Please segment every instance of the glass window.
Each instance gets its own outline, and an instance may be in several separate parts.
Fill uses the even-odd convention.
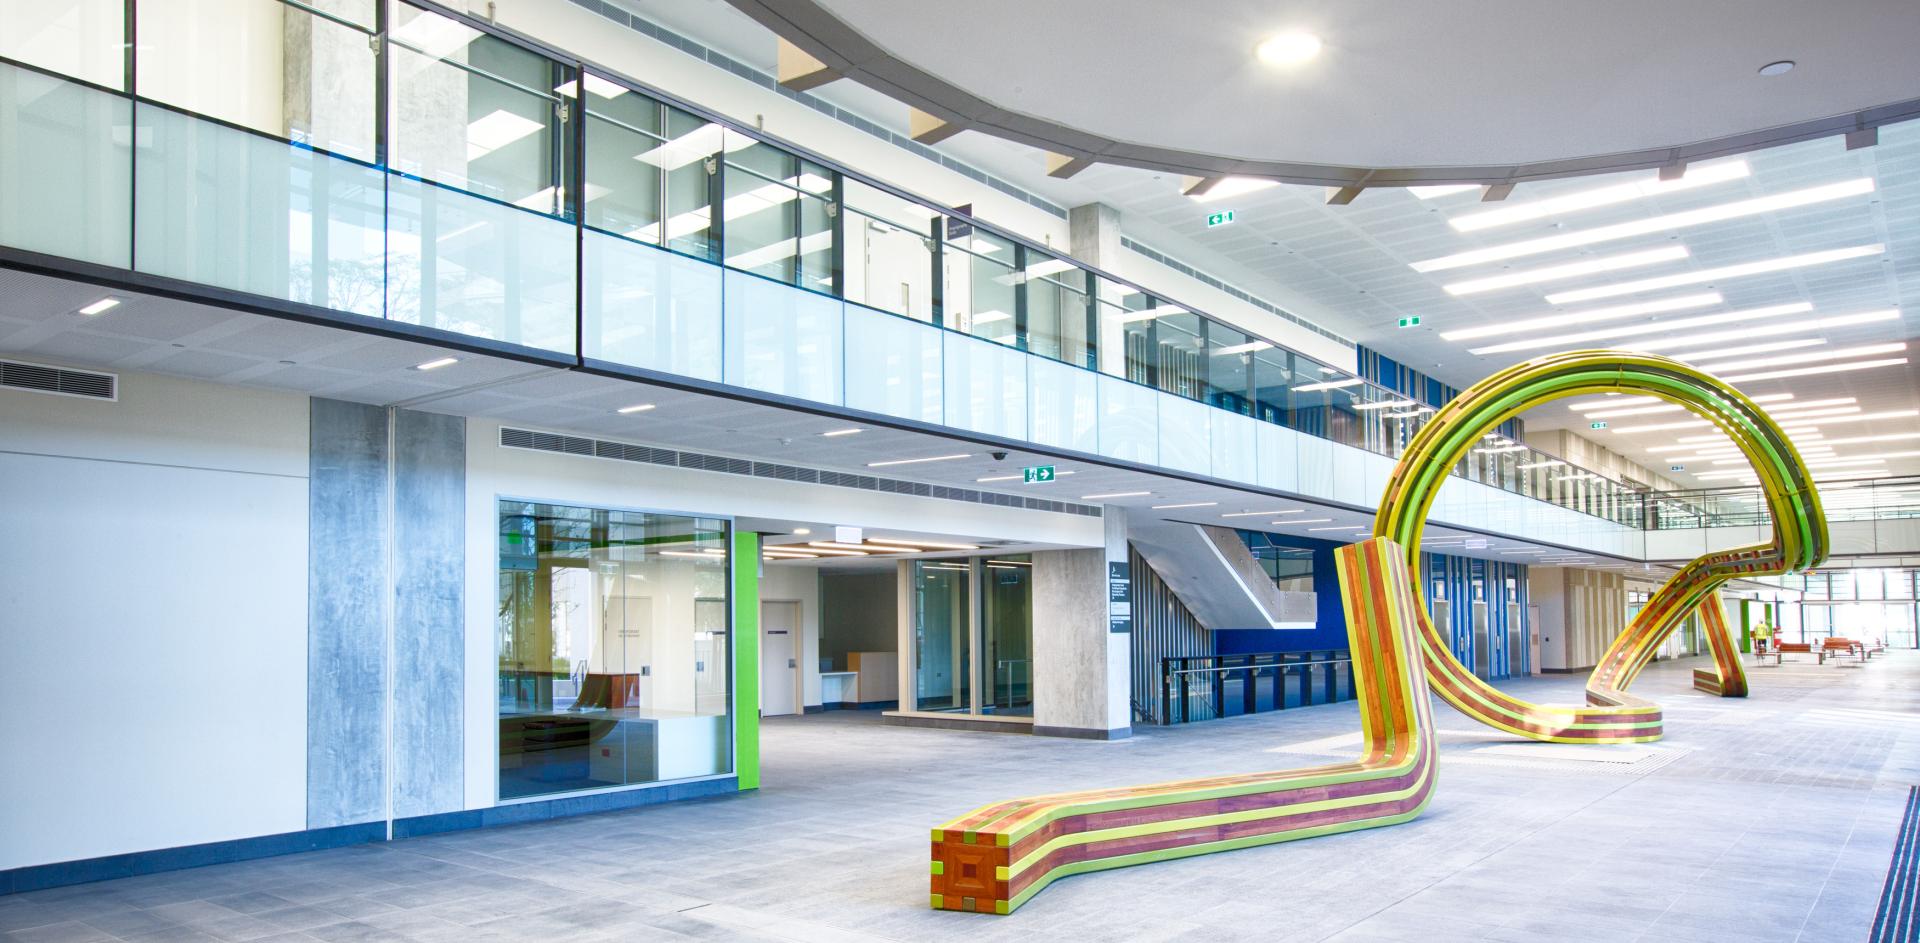
[[[1206,332],[1206,368],[1208,372],[1207,402],[1216,407],[1245,415],[1253,415],[1253,401],[1251,397],[1252,359],[1256,345],[1247,334],[1216,323],[1209,323]]]
[[[1295,382],[1293,354],[1283,349],[1268,348],[1254,351],[1251,355],[1251,368],[1253,372],[1253,395],[1256,402],[1256,417],[1275,424],[1286,424],[1292,400],[1290,389]]]
[[[934,227],[942,224],[942,217],[925,207],[851,179],[843,179],[844,296],[847,300],[924,321],[932,321],[934,306]]]
[[[499,797],[505,799],[712,775],[732,769],[729,713],[728,525],[716,519],[501,500],[497,616],[498,659]]]
[[[297,5],[273,0],[139,0],[136,9],[138,40],[136,91],[143,97],[243,127],[367,161],[375,159],[376,95],[376,59],[371,40],[374,30],[374,0],[357,0],[328,4],[332,17],[318,16]]]
[[[563,132],[564,103],[575,87],[571,69],[505,40],[481,33],[451,19],[402,4],[394,8],[396,20],[390,32],[391,106],[390,164],[396,170],[540,213],[571,217],[571,202],[566,197],[570,136]]]
[[[943,291],[943,318],[946,326],[985,339],[1013,346],[1018,340],[1015,320],[1017,308],[1015,277],[1015,247],[1004,239],[974,231],[969,224],[967,234],[947,240],[942,256],[944,270]],[[959,220],[948,220],[950,228]]]
[[[1149,322],[1155,355],[1155,385],[1161,389],[1189,399],[1204,400],[1207,381],[1207,359],[1205,336],[1205,322],[1199,316],[1176,307],[1162,306],[1150,309],[1155,312],[1167,312]]]
[[[816,291],[831,292],[834,285],[833,171],[763,143],[729,132],[727,136],[723,233],[726,242],[725,265]]]
[[[41,0],[0,0],[0,22],[7,25],[0,33],[0,56],[109,88],[125,90],[124,22],[125,0],[64,0],[52,4]]]
[[[587,92],[584,196],[587,226],[704,259],[713,258],[711,203],[724,134],[721,127],[589,73],[583,83]]]
[[[1005,555],[986,559],[982,573],[984,582],[982,619],[986,646],[986,665],[991,671],[991,700],[986,712],[1030,716],[1032,711],[1032,563],[1029,555]]]
[[[1044,357],[1086,367],[1096,367],[1088,331],[1089,295],[1087,288],[1089,274],[1069,261],[1029,250],[1022,280],[1026,291],[1026,327],[1028,350]]]
[[[924,711],[971,711],[971,567],[966,560],[916,561],[913,568],[915,608],[914,615],[914,708]]]

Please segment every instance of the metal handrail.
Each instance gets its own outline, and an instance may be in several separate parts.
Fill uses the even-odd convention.
[[[1247,672],[1241,692],[1241,715],[1287,708],[1287,675],[1298,673],[1300,680],[1298,707],[1332,702],[1353,697],[1352,656],[1335,650],[1299,652],[1271,652],[1197,656],[1171,656],[1161,659],[1161,714],[1156,719],[1161,726],[1210,718],[1193,716],[1192,701],[1198,697],[1211,717],[1225,716],[1228,703],[1225,682],[1232,673]],[[1272,677],[1268,707],[1261,707],[1261,677]],[[1324,698],[1316,701],[1312,672],[1321,669]],[[1341,696],[1338,680],[1341,665],[1346,666],[1345,698]],[[1241,664],[1214,664],[1193,667],[1191,663],[1244,660]]]

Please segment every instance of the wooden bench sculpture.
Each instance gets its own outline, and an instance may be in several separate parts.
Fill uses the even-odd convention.
[[[932,830],[931,901],[933,908],[1007,914],[1059,877],[1405,822],[1418,814],[1432,794],[1435,756],[1430,703],[1415,627],[1418,605],[1399,549],[1383,537],[1336,549],[1364,737],[1361,754],[1352,762],[1287,771],[1231,775],[1153,785],[1084,791],[995,803]]]
[[[1625,690],[1688,613],[1699,609],[1709,622],[1715,669],[1695,683],[1724,696],[1741,696],[1747,687],[1715,590],[1731,578],[1809,570],[1827,557],[1827,525],[1805,464],[1771,416],[1726,384],[1673,359],[1613,351],[1583,351],[1538,358],[1500,371],[1457,397],[1421,428],[1400,458],[1374,521],[1372,539],[1336,550],[1364,735],[1363,754],[1353,762],[1293,771],[1241,774],[1144,786],[1091,790],[993,803],[941,825],[932,831],[931,902],[938,909],[1007,914],[1063,876],[1405,822],[1418,814],[1433,793],[1435,755],[1427,686],[1473,720],[1532,740],[1574,743],[1624,743],[1659,739],[1663,722],[1660,707]],[[1694,411],[1732,439],[1755,468],[1774,525],[1771,542],[1707,554],[1677,571],[1610,646],[1586,686],[1587,706],[1535,705],[1506,695],[1469,671],[1430,619],[1420,580],[1421,535],[1443,482],[1485,434],[1526,408],[1569,396],[1617,392],[1662,399]]]
[[[1731,627],[1726,618],[1724,605],[1718,591],[1709,594],[1697,610],[1714,665],[1712,670],[1694,669],[1692,673],[1693,687],[1718,697],[1745,697],[1748,693],[1748,683]]]
[[[1776,642],[1774,647],[1777,654],[1782,656],[1786,654],[1807,654],[1815,656],[1818,663],[1823,664],[1826,657],[1826,650],[1817,648],[1810,643],[1798,642]]]
[[[1852,639],[1841,637],[1830,637],[1821,641],[1821,650],[1823,657],[1828,655],[1841,656],[1856,656],[1862,661],[1866,660],[1864,645]]]

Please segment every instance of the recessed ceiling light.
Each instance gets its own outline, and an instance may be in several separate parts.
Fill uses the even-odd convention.
[[[1301,508],[1278,510],[1222,513],[1221,518],[1231,518],[1257,516],[1277,516],[1304,513],[1306,509]]]
[[[458,358],[448,357],[443,357],[416,365],[414,369],[424,371],[429,371],[439,369],[454,364],[458,362]]]
[[[1291,388],[1297,392],[1310,392],[1337,389],[1360,384],[1365,382],[1364,378],[1355,377],[1342,380],[1320,382],[1298,386]]]
[[[1591,323],[1707,306],[1720,303],[1723,299],[1718,292],[1706,292],[1658,300],[1544,316],[1493,325],[1442,332],[1441,337],[1446,340],[1461,340],[1527,331],[1537,329]]]
[[[98,315],[118,306],[121,302],[118,298],[106,297],[78,309],[78,314],[90,316]]]
[[[643,404],[636,404],[621,408],[615,411],[620,414],[629,414],[643,412],[652,410],[656,408],[656,404],[647,403]]]
[[[1431,272],[1578,247],[1591,244],[1749,216],[1873,192],[1875,183],[1869,176],[1638,220],[1467,251],[1413,263],[1409,266],[1420,272]]]
[[[791,533],[802,536],[809,535],[811,532],[810,528],[801,527],[793,529]]]
[[[1357,404],[1350,407],[1357,411],[1361,411],[1381,409],[1398,409],[1418,405],[1416,401],[1410,399]]]
[[[1239,177],[1228,176],[1224,178],[1203,193],[1190,195],[1191,199],[1201,202],[1209,202],[1260,191],[1278,185],[1279,181],[1265,178]]]
[[[1213,351],[1215,356],[1254,352],[1267,349],[1273,346],[1269,341],[1253,341],[1246,343],[1220,347]]]
[[[1730,357],[1742,355],[1823,345],[1828,342],[1823,338],[1804,338],[1770,342],[1727,348],[1705,349],[1697,351],[1669,353],[1664,356],[1698,365],[1715,358]]]
[[[1316,57],[1322,46],[1320,39],[1311,33],[1296,30],[1275,35],[1259,43],[1254,49],[1258,60],[1270,65],[1287,66],[1299,65]]]
[[[1328,518],[1317,518],[1313,519],[1294,519],[1286,521],[1275,521],[1271,523],[1278,525],[1283,524],[1295,525],[1302,524],[1326,523],[1332,520]]]
[[[1846,348],[1838,348],[1807,353],[1793,354],[1720,362],[1711,362],[1704,368],[1717,372],[1725,370],[1745,370],[1824,360],[1830,360],[1898,353],[1906,350],[1906,342],[1897,342],[1888,344],[1868,345]],[[1813,404],[1807,403],[1799,408],[1805,408]]]
[[[1794,60],[1779,60],[1762,66],[1758,70],[1759,75],[1771,77],[1785,74],[1793,70],[1796,64]]]
[[[1560,304],[1601,299],[1623,295],[1806,267],[1885,253],[1885,245],[1869,244],[1756,261],[1628,282],[1567,291],[1546,296],[1547,304]]]
[[[1097,499],[1130,497],[1145,496],[1152,493],[1149,491],[1129,491],[1125,492],[1104,493],[1085,495],[1080,496],[1082,500],[1092,500]]]
[[[945,455],[916,458],[889,460],[867,463],[866,467],[882,467],[965,459],[972,457],[970,453],[958,453]]]
[[[1187,503],[1160,505],[1152,506],[1152,509],[1175,509],[1217,506],[1218,502],[1195,502],[1191,503]]]
[[[1488,454],[1499,454],[1526,451],[1531,447],[1524,445],[1516,444],[1514,445],[1478,448],[1473,449],[1474,452]]]
[[[1449,185],[1408,186],[1407,190],[1421,200],[1427,200],[1482,189],[1482,184],[1451,184]]]
[[[976,550],[981,548],[976,544],[957,543],[886,538],[867,538],[866,544],[889,545],[910,548],[918,548],[952,550]]]
[[[1458,231],[1473,231],[1585,209],[1599,207],[1745,177],[1751,173],[1746,161],[1737,160],[1691,168],[1678,180],[1655,179],[1614,185],[1458,216],[1448,221]]]
[[[847,428],[843,429],[832,430],[820,433],[821,437],[839,437],[853,435],[865,431],[860,428]]]
[[[1901,410],[1808,419],[1803,426],[1800,421],[1790,417],[1779,420],[1780,425],[1791,434],[1798,437],[1800,432],[1808,428],[1817,428],[1821,426],[1866,421],[1877,421],[1888,419],[1908,418],[1920,415],[1920,410]]]
[[[1363,529],[1364,525],[1352,525],[1349,526],[1312,527],[1307,529],[1311,532],[1359,530]]]
[[[1673,245],[1654,249],[1531,269],[1447,284],[1442,287],[1449,295],[1460,296],[1503,288],[1522,286],[1536,283],[1618,270],[1686,258],[1690,254],[1685,246]]]

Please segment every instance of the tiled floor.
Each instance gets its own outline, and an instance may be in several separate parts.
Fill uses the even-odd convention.
[[[17,940],[554,940],[576,943],[605,940],[1136,940],[1863,941],[1871,924],[1908,787],[1920,782],[1920,657],[1908,653],[1861,666],[1754,667],[1754,698],[1731,702],[1696,696],[1686,687],[1689,662],[1654,667],[1635,688],[1668,704],[1669,737],[1652,748],[1513,748],[1443,706],[1439,793],[1421,819],[1401,826],[1065,879],[1009,918],[936,912],[927,908],[927,828],[974,805],[1024,794],[1326,762],[1357,724],[1351,703],[1161,730],[1110,743],[884,727],[844,713],[768,723],[765,782],[760,794],[236,864],[0,898],[0,928]],[[1539,700],[1577,700],[1578,678],[1516,681],[1512,692]]]

